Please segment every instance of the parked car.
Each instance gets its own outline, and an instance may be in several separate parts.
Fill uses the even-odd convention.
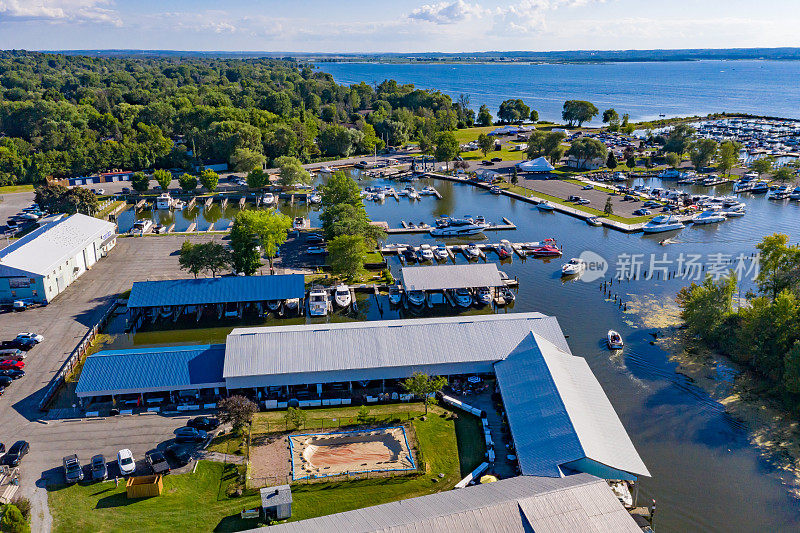
[[[213,417],[200,416],[192,419],[187,422],[187,426],[200,430],[209,431],[216,429],[220,424],[220,419]]]
[[[633,212],[633,215],[638,216],[646,216],[651,214],[651,211],[647,209],[641,208],[642,209],[638,209]]]
[[[576,204],[581,205],[587,205],[591,203],[588,199],[586,199],[582,198],[578,200],[577,199]]]
[[[628,194],[626,194],[623,199],[624,200],[629,200],[627,201],[634,200],[635,196]]]
[[[487,160],[483,160],[482,162],[481,160],[481,164],[487,166],[493,166],[494,163],[491,161]]]
[[[13,380],[14,379],[8,376],[0,376],[0,386],[5,387],[3,388],[10,386]]]
[[[327,249],[321,246],[311,246],[306,249],[306,253],[309,255],[322,255],[327,254]]]
[[[30,339],[14,339],[0,342],[0,349],[16,349],[24,351],[28,351],[34,347],[37,343]]]
[[[29,451],[29,442],[21,440],[14,443],[9,449],[3,458],[3,463],[10,466],[18,466],[23,458]]]
[[[25,364],[23,361],[9,360],[2,360],[0,363],[0,370],[11,369],[20,369],[24,368]]]
[[[19,379],[25,375],[25,373],[23,370],[15,369],[4,369],[0,371],[0,376],[8,377],[14,380]]]
[[[170,467],[163,453],[157,450],[153,450],[145,453],[146,462],[150,465],[153,470],[154,474],[166,474],[170,472]]]
[[[0,350],[0,360],[8,360],[21,361],[26,358],[26,353],[16,348],[5,348]]]
[[[208,437],[206,431],[196,429],[192,427],[184,427],[174,430],[175,438],[176,443],[195,443],[204,441]]]
[[[76,454],[63,457],[63,465],[65,473],[65,479],[68,484],[75,483],[83,480],[84,476],[82,467]]]
[[[123,194],[127,194],[131,193],[131,189],[128,187],[122,187],[121,191]]]
[[[122,449],[117,452],[117,461],[120,471],[123,476],[129,475],[134,473],[136,469],[136,463],[133,457],[132,452],[128,449]]]
[[[503,161],[501,157],[495,157],[490,160],[493,162],[501,162]]]
[[[581,199],[581,197],[576,195],[570,195],[569,197],[568,195],[567,201],[572,202],[576,202]]]
[[[594,186],[591,184],[587,184],[582,187],[582,190],[589,190],[594,189]]]
[[[40,343],[44,340],[44,336],[41,335],[34,332],[19,332],[16,338],[18,340],[25,340],[30,339],[36,343]]]
[[[101,453],[92,457],[91,462],[91,467],[92,479],[96,481],[105,480],[107,477],[107,469],[105,457]]]
[[[177,444],[172,444],[165,449],[165,455],[172,460],[179,466],[183,466],[189,463],[191,459],[191,450],[185,446]]]
[[[325,240],[321,235],[314,233],[310,233],[312,234],[307,235],[306,240],[309,244],[324,244]]]

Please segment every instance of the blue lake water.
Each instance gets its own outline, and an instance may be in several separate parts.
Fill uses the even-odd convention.
[[[386,79],[394,79],[401,83],[411,83],[419,88],[439,90],[455,98],[461,93],[470,95],[472,108],[476,110],[485,103],[494,114],[503,100],[510,98],[520,98],[539,113],[542,120],[560,120],[563,101],[570,99],[590,100],[601,110],[613,107],[621,114],[629,113],[633,121],[658,119],[660,114],[671,116],[703,115],[719,112],[735,112],[800,119],[800,62],[784,61],[697,61],[682,62],[580,64],[388,64],[372,63],[319,63],[319,69],[329,73],[340,84],[379,83]]]

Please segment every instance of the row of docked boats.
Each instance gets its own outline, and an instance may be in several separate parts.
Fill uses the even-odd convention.
[[[343,283],[336,286],[331,290],[321,287],[313,287],[309,293],[308,302],[309,316],[327,316],[333,309],[334,303],[338,308],[346,309],[355,306],[350,287]]]
[[[462,288],[428,291],[416,290],[404,291],[398,286],[391,286],[389,293],[389,303],[396,306],[403,303],[403,297],[410,308],[421,308],[425,307],[432,308],[452,302],[457,307],[466,309],[473,306],[483,307],[490,304],[495,299],[490,287]],[[507,304],[515,301],[515,293],[509,288],[504,286],[496,288],[498,297],[495,301]]]

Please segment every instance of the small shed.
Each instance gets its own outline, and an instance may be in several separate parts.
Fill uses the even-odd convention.
[[[287,519],[291,517],[292,496],[290,486],[288,484],[263,488],[260,491],[262,503],[262,508],[265,519],[270,518],[277,520]]]
[[[128,477],[126,484],[127,499],[141,498],[159,496],[163,492],[162,476],[160,475],[136,476]]]

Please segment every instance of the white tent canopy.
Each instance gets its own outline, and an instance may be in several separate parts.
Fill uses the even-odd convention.
[[[553,171],[555,167],[548,162],[544,157],[540,157],[535,159],[522,162],[517,165],[518,169],[525,172],[548,172]]]

